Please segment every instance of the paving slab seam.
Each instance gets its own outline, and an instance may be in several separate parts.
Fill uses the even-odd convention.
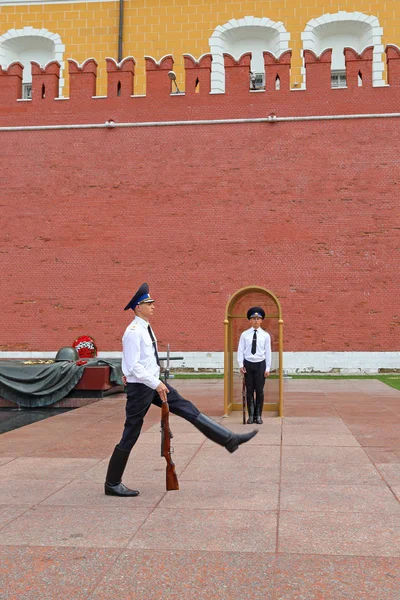
[[[27,506],[26,510],[25,510],[17,515],[13,518],[8,521],[3,525],[0,525],[0,531],[18,519],[23,515],[27,513],[31,508],[31,506]],[[8,503],[4,504],[0,504],[0,508],[5,507],[9,507],[11,508],[15,505],[11,504],[6,504]]]
[[[356,448],[360,446],[355,446],[354,444],[350,445],[343,444],[339,445],[335,444],[327,444],[322,447],[329,448]],[[287,443],[286,442],[285,447],[297,448],[301,447],[302,448],[315,448],[315,444],[293,444]],[[352,437],[356,439],[355,436],[350,436],[348,437]],[[275,444],[269,444],[272,446]],[[361,444],[360,447],[362,447]],[[381,447],[384,448],[384,446]]]
[[[319,391],[320,390],[328,404],[334,411],[337,415],[338,418],[340,418],[347,428],[348,430],[349,428],[349,433],[353,435],[347,424],[345,422],[341,414],[340,413],[339,407],[335,404],[329,399],[327,398],[331,393],[329,389],[327,390],[323,388],[322,380],[318,382]]]
[[[277,509],[265,509],[267,510],[259,509],[252,509],[240,508],[240,512],[247,513],[247,512],[251,513],[255,512],[259,513],[268,514],[277,513]],[[195,508],[195,510],[199,512],[210,513],[215,513],[218,509],[211,507],[209,508]],[[232,513],[234,514],[238,512],[238,508],[224,508],[224,513]],[[177,507],[173,507],[164,506],[162,509],[169,512],[177,512]],[[142,526],[134,534],[131,539],[133,539],[138,532]],[[153,507],[152,512],[158,507],[159,502],[156,506]],[[150,517],[150,512],[146,520]],[[271,550],[267,552],[271,555]],[[291,512],[286,510],[283,512]],[[141,524],[144,525],[145,521]],[[178,510],[183,510],[182,508]],[[165,493],[163,497],[165,497]]]
[[[99,578],[94,587],[85,600],[98,600],[100,596],[96,593],[101,590],[102,585],[107,584],[106,578],[110,568],[99,577]],[[150,551],[148,550],[143,550],[139,552],[142,556],[138,560],[136,568],[132,571],[130,571],[130,577],[133,573],[134,576],[146,566],[146,558]],[[217,550],[208,550],[206,555],[217,558],[228,553]],[[269,590],[268,596],[265,596],[265,600],[277,600],[277,593],[274,585],[273,589]],[[241,557],[244,562],[248,556],[248,552],[234,552],[235,556]],[[201,600],[202,595],[193,596],[193,590],[185,590],[190,596],[190,598]],[[274,583],[276,567],[274,564],[271,574]],[[170,595],[165,595],[165,591],[161,591],[159,597],[164,597],[168,599]],[[188,553],[198,553],[201,551],[191,550]],[[274,553],[271,556],[275,564],[275,559]],[[173,586],[169,590],[174,591]],[[182,552],[178,550],[178,555]],[[171,552],[169,548],[167,552]],[[150,598],[154,598],[153,594]],[[209,599],[208,594],[206,599]],[[265,554],[271,554],[270,552]],[[134,598],[137,598],[136,594]],[[182,596],[183,600],[184,600],[184,596]]]
[[[279,551],[279,541],[280,519],[281,496],[282,484],[282,476],[283,454],[283,437],[284,417],[281,421],[280,446],[280,452],[279,473],[278,492],[277,515],[276,535],[275,550],[275,554],[277,555]]]
[[[35,504],[30,507],[31,509],[37,506],[39,506],[43,503],[45,503],[48,499],[57,494],[66,487],[67,487],[76,479],[71,479],[68,481],[66,481],[65,485],[62,485],[58,490],[54,491],[44,498],[42,498],[39,502]],[[101,462],[101,458],[100,460],[97,462]]]
[[[339,515],[347,516],[350,514],[366,516],[376,516],[376,511],[362,511],[361,514],[359,510],[353,511],[345,511],[335,510],[334,513],[335,516],[341,516]],[[309,510],[291,509],[283,509],[282,513],[296,514],[300,513],[309,514]],[[389,516],[396,516],[396,513],[388,513]],[[262,511],[262,510],[258,512],[275,512],[273,511]],[[315,513],[325,512],[321,510],[322,511],[315,511]],[[327,511],[326,510],[327,514],[331,514],[331,511]],[[242,510],[245,512],[251,512],[251,510],[246,511]],[[334,487],[333,485],[329,487]],[[205,508],[201,510],[206,510]]]
[[[4,463],[3,461],[0,466],[8,465],[8,464],[12,463],[12,462],[17,460],[20,457],[10,457],[8,461],[7,459]],[[3,459],[4,460],[6,457],[3,458]]]
[[[87,600],[91,600],[104,579],[106,578],[109,572],[113,570],[114,566],[124,554],[128,548],[129,544],[135,537],[142,528],[151,515],[152,515],[166,496],[168,492],[167,493],[167,489],[163,494],[159,500],[153,507],[143,522],[128,541],[125,546],[121,547],[121,551],[115,558],[115,559],[109,566],[106,570],[99,578],[93,588]],[[206,438],[200,445],[197,451],[194,455],[191,460],[197,455],[201,448],[205,444]],[[149,426],[150,427],[155,423],[150,423]],[[140,565],[139,563],[136,571],[139,569]]]
[[[76,418],[76,416],[80,410],[87,408],[85,407],[80,407],[82,408],[77,408],[73,409],[68,413],[63,415],[62,414],[63,418],[68,418],[70,414],[73,414]],[[105,420],[109,418],[104,416],[101,417],[96,419],[90,420],[90,424],[91,426],[95,424]],[[86,428],[88,424],[84,423],[79,427],[75,428],[74,431],[79,431],[82,429]],[[46,420],[49,424],[49,419],[56,419],[59,415],[55,415],[47,418]],[[35,423],[31,424],[35,426]]]
[[[7,433],[20,432],[22,429],[25,430],[32,426],[33,427],[37,424],[35,423],[29,424]],[[39,451],[49,445],[48,440],[42,444],[37,446],[34,450],[35,452]],[[85,423],[72,431],[76,432],[83,429],[87,428],[87,423]],[[90,425],[101,422],[105,418],[103,418],[92,421]],[[51,419],[57,419],[58,415],[56,415],[47,418],[46,421],[49,423]],[[74,409],[70,412],[80,411],[79,407],[78,409]],[[64,418],[68,417],[68,415],[63,415]],[[86,407],[81,407],[84,408]]]
[[[114,567],[118,561],[123,555],[126,550],[126,547],[121,550],[121,551],[115,558],[109,566],[98,578],[94,584],[92,590],[86,600],[92,600],[96,591],[102,583],[105,578],[106,578],[110,571],[112,571]],[[141,566],[141,563],[138,563],[137,567],[134,572],[137,573],[137,572]]]
[[[386,480],[384,476],[377,467],[374,462],[373,464],[375,468],[378,472],[383,481],[387,486],[392,494],[394,496],[398,503],[400,503],[400,499],[396,494],[392,488],[391,484],[389,484]]]
[[[142,528],[151,515],[152,515],[166,496],[168,493],[166,489],[158,502],[154,505],[144,521],[143,522],[128,541],[126,547],[125,545],[124,550],[129,544],[132,541]],[[194,456],[196,456],[206,441],[206,439],[204,439],[204,440],[200,445],[197,451]],[[184,469],[181,474],[182,475],[185,470],[186,469]],[[174,510],[176,509],[172,509],[170,510]],[[193,456],[192,459],[190,460],[193,460]]]
[[[18,519],[23,515],[30,511],[36,507],[38,507],[48,499],[50,498],[72,483],[74,479],[67,480],[62,480],[66,483],[55,491],[52,492],[47,496],[43,498],[38,502],[29,506],[28,508],[16,517],[12,519],[2,526],[0,526],[0,530],[9,525],[14,521]],[[0,506],[16,506],[14,505],[7,504],[1,504]]]
[[[398,503],[400,503],[400,499],[396,494],[389,483],[386,480],[384,476],[370,457],[366,451],[366,447],[362,445],[361,441],[358,439],[356,434],[352,434],[359,444],[362,449],[368,460],[373,466],[374,468],[378,473],[382,480],[386,485]],[[367,447],[370,448],[379,448],[382,446],[375,446],[373,447]],[[346,425],[345,420],[342,416],[341,418]],[[381,447],[385,447],[387,446],[383,446]]]
[[[199,453],[203,447],[206,443],[207,442],[207,438],[203,438],[205,439],[199,445],[197,450],[190,459],[189,461],[183,469],[181,473],[180,472],[180,477],[184,475],[185,472],[188,467]],[[187,481],[198,481],[196,480],[184,480]],[[164,498],[166,494],[162,497]]]

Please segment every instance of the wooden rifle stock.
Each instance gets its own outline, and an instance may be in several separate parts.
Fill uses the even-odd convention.
[[[161,414],[161,456],[165,457],[167,463],[166,470],[166,490],[168,491],[179,490],[179,485],[174,463],[171,457],[172,450],[171,449],[171,439],[173,436],[169,426],[169,410],[168,401],[162,403]],[[166,385],[169,375],[170,347],[168,343],[167,350],[167,366],[164,375],[164,382]]]
[[[167,464],[166,469],[166,491],[179,490],[179,485],[174,463],[171,457],[171,445],[170,440],[171,440],[169,424],[169,409],[168,402],[162,402],[161,415],[162,419],[161,423],[162,431],[162,455],[166,460]]]
[[[246,388],[245,377],[243,373],[242,393],[242,404],[243,420],[243,424],[246,424]]]

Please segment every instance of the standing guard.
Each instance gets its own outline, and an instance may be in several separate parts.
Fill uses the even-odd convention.
[[[271,365],[271,342],[270,335],[260,327],[265,316],[265,312],[260,306],[256,306],[249,309],[247,313],[247,319],[251,321],[252,326],[241,334],[238,347],[237,358],[240,371],[245,379],[247,394],[248,424],[256,423],[263,424],[262,415],[264,400],[264,390],[265,378],[269,376]]]

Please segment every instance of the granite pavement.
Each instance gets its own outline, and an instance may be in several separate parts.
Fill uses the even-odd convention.
[[[206,439],[188,423],[172,415],[174,458],[181,490],[165,492],[165,461],[160,455],[159,408],[150,408],[141,436],[130,457],[123,482],[141,490],[138,498],[116,498],[103,495],[103,485],[108,459],[121,434],[124,417],[124,395],[115,395],[89,405],[0,435],[0,600],[351,600],[400,600],[400,392],[376,380],[289,380],[285,380],[285,411],[283,419],[267,413],[256,437],[232,455]],[[239,411],[223,417],[223,382],[219,380],[176,380],[172,384],[202,410],[236,432],[254,427],[242,424]]]

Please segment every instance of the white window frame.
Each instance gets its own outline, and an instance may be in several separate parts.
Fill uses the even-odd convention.
[[[365,29],[369,29],[369,41],[365,47],[369,46],[373,46],[372,80],[373,86],[377,87],[384,86],[385,82],[383,78],[384,66],[382,59],[384,48],[382,41],[383,30],[380,26],[378,18],[374,16],[364,14],[360,12],[352,12],[340,11],[333,14],[325,14],[317,18],[312,19],[308,22],[304,31],[301,35],[303,43],[303,50],[311,50],[318,56],[321,54],[319,41],[320,37],[318,29],[323,27],[330,23],[345,22],[351,21],[362,24]],[[302,71],[303,81],[302,87],[305,87],[306,70],[304,64],[304,54]]]
[[[260,90],[265,89],[265,73],[263,72],[251,72],[250,75],[250,89],[256,90]]]
[[[32,83],[23,83],[22,86],[22,99],[29,100],[33,99],[32,98]]]
[[[32,27],[25,27],[22,29],[10,29],[4,34],[0,36],[0,64],[6,68],[8,66],[7,53],[4,47],[4,42],[5,42],[14,38],[33,37],[43,37],[53,42],[53,49],[54,57],[51,59],[58,61],[61,66],[60,70],[59,91],[59,96],[62,96],[62,92],[65,82],[63,78],[63,72],[65,65],[63,58],[64,58],[65,46],[62,42],[61,38],[58,34],[50,32],[46,29],[36,29]],[[31,60],[35,60],[33,56]]]
[[[345,88],[347,87],[346,70],[332,70],[331,73],[331,88],[334,89]]]
[[[232,19],[223,25],[218,25],[209,39],[210,51],[212,55],[211,76],[211,93],[225,93],[225,74],[223,54],[224,52],[224,43],[229,32],[238,28],[247,28],[262,27],[273,31],[274,35],[278,34],[277,37],[277,46],[273,52],[275,56],[279,56],[285,51],[289,49],[290,32],[288,33],[282,22],[276,22],[266,17],[260,18],[252,16],[247,16],[240,19]],[[265,50],[270,50],[266,47]]]

